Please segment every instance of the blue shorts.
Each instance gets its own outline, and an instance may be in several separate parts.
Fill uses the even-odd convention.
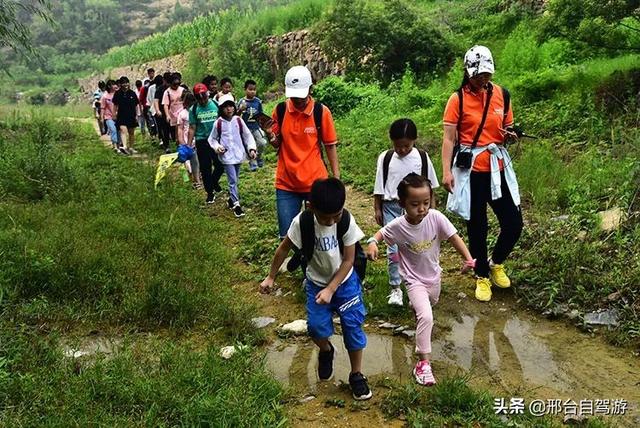
[[[362,327],[366,314],[366,310],[364,305],[361,284],[357,274],[353,271],[349,279],[339,286],[328,305],[320,305],[316,303],[314,296],[324,288],[317,286],[307,279],[305,283],[305,289],[307,297],[306,310],[307,310],[308,332],[312,338],[320,339],[329,338],[334,332],[332,316],[334,312],[338,314],[340,318],[345,348],[349,351],[357,351],[365,348],[367,340]]]

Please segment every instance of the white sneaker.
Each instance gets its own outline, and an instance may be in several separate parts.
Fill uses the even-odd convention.
[[[390,294],[388,297],[388,305],[404,306],[403,305],[403,295],[402,291],[400,287],[397,287],[392,289]]]

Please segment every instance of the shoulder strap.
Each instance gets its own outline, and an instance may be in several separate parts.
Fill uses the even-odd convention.
[[[506,121],[509,109],[510,109],[510,93],[506,88],[502,87],[501,87],[503,98],[503,128]]]
[[[390,161],[391,161],[394,151],[393,149],[389,149],[385,154],[383,161],[383,189],[386,185],[386,184],[388,177]]]
[[[276,107],[276,111],[279,129],[280,131],[280,135],[282,135],[282,126],[284,117],[286,110],[286,102],[280,102]]]
[[[194,103],[193,107],[192,108],[192,112],[194,116],[194,124],[197,124],[197,103]]]
[[[313,255],[315,244],[315,242],[314,213],[310,210],[304,210],[300,216],[300,226],[302,245],[302,253],[308,262],[310,261]]]
[[[457,129],[458,133],[460,131],[460,127],[463,115],[463,89],[461,86],[457,91],[459,103],[458,112],[459,113],[458,118],[457,125]]]
[[[314,100],[313,117],[315,126],[317,131],[318,139],[319,144],[322,143],[322,128],[323,108],[323,104]]]
[[[427,154],[424,150],[418,149],[417,149],[419,153],[421,160],[421,174],[424,178],[428,180],[429,179],[428,174],[428,159]]]
[[[246,150],[244,138],[243,131],[242,120],[240,116],[236,116],[241,140],[243,145],[244,148],[245,146],[245,152]]]
[[[351,215],[347,209],[343,209],[343,213],[341,218],[337,225],[337,237],[339,245],[339,250],[342,255],[344,247],[343,238],[348,230],[350,223],[351,219]]]
[[[476,146],[482,132],[487,116],[489,107],[493,92],[493,86],[489,83],[487,91],[487,96],[486,101],[483,112],[483,115],[480,123],[471,146],[471,150],[475,149]]]
[[[218,118],[216,122],[216,125],[218,137],[217,138],[219,144],[221,140],[221,138],[222,126],[220,117]]]

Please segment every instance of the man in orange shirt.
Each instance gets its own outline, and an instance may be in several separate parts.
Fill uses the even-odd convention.
[[[281,239],[285,237],[293,219],[300,211],[308,197],[313,182],[317,179],[328,177],[328,172],[322,156],[323,147],[333,176],[339,179],[340,175],[337,151],[337,135],[330,110],[325,106],[316,103],[311,96],[312,76],[305,66],[294,66],[285,74],[286,98],[284,106],[276,107],[272,113],[273,123],[272,129],[267,129],[266,133],[272,146],[278,149],[278,157],[275,186],[279,231]],[[296,268],[297,257],[294,257],[294,262],[287,267],[291,270]],[[283,113],[280,118],[279,109]],[[317,118],[321,123],[315,123]]]

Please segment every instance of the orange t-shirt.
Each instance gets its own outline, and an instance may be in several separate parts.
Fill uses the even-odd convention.
[[[282,125],[282,129],[279,129],[277,113],[277,108],[273,109],[272,117],[274,122],[273,133],[281,135],[281,142],[279,150],[275,186],[278,189],[299,193],[305,193],[310,192],[312,184],[316,179],[328,177],[328,172],[324,163],[318,142],[317,131],[313,116],[314,102],[312,98],[303,112],[295,109],[291,100],[287,99],[286,104],[286,112]],[[323,106],[322,122],[321,127],[323,144],[327,146],[337,144],[337,136],[331,113],[327,107]]]
[[[486,146],[492,143],[503,144],[504,134],[500,129],[513,124],[513,113],[510,104],[509,111],[504,119],[504,101],[501,88],[493,83],[493,92],[484,126],[476,147]],[[479,125],[481,121],[488,92],[484,90],[474,94],[466,85],[463,89],[463,109],[458,136],[461,145],[471,146]],[[457,92],[451,95],[446,106],[443,120],[445,125],[458,126],[459,110],[459,101]],[[491,172],[490,151],[485,151],[476,157],[473,167],[473,171],[486,172]],[[502,161],[499,168],[503,168]]]

